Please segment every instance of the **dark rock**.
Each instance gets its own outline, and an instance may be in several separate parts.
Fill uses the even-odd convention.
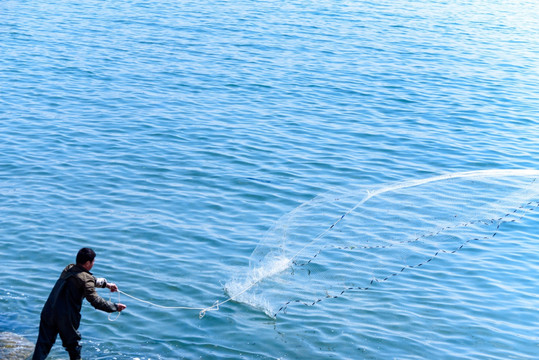
[[[22,336],[14,333],[8,332],[0,332],[0,359],[7,360],[25,360],[29,358],[32,354],[34,348],[34,344]]]

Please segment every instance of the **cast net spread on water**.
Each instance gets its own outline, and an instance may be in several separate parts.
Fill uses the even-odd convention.
[[[519,221],[539,206],[539,170],[490,170],[456,173],[399,183],[372,190],[360,189],[339,194],[325,194],[303,204],[282,218],[269,230],[251,255],[249,270],[245,274],[226,283],[225,290],[229,298],[206,309],[213,310],[228,301],[241,302],[258,309],[275,318],[290,306],[299,305],[313,306],[323,301],[345,296],[353,297],[355,292],[369,289],[377,283],[387,281],[410,269],[425,266],[441,254],[456,252],[472,241],[496,241],[496,234],[503,230],[505,223]]]

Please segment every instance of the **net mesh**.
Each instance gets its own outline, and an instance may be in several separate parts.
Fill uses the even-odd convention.
[[[269,229],[251,256],[249,270],[243,275],[230,280],[224,288],[231,300],[244,303],[261,310],[273,318],[293,304],[313,306],[323,301],[344,296],[353,296],[353,290],[368,290],[375,282],[388,281],[407,269],[424,266],[442,253],[455,252],[471,241],[489,239],[494,242],[496,234],[503,229],[503,223],[518,221],[538,206],[539,183],[535,180],[539,173],[535,170],[495,170],[451,174],[399,183],[379,188],[373,191],[361,188],[338,194],[324,194],[300,206],[284,216]]]

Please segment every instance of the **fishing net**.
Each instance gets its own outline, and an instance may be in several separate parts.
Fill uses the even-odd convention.
[[[361,188],[341,194],[324,194],[300,206],[284,216],[269,229],[252,254],[249,269],[245,275],[230,280],[224,287],[230,300],[244,303],[261,310],[271,317],[276,317],[290,306],[311,306],[340,297],[353,296],[357,291],[366,290],[380,282],[396,279],[400,273],[427,265],[441,254],[460,251],[468,242],[480,240],[495,241],[497,234],[504,229],[504,223],[519,221],[539,206],[539,181],[535,180],[539,173],[535,170],[492,170],[451,174],[399,183],[369,191]]]

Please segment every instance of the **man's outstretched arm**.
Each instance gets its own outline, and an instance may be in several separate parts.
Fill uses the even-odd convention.
[[[85,282],[84,287],[85,293],[85,297],[90,303],[94,308],[107,312],[123,311],[126,307],[124,304],[111,302],[104,299],[96,292],[95,287],[105,287],[109,288],[113,292],[118,290],[117,286],[112,283],[107,283],[104,278],[95,279],[93,276],[88,278]]]

